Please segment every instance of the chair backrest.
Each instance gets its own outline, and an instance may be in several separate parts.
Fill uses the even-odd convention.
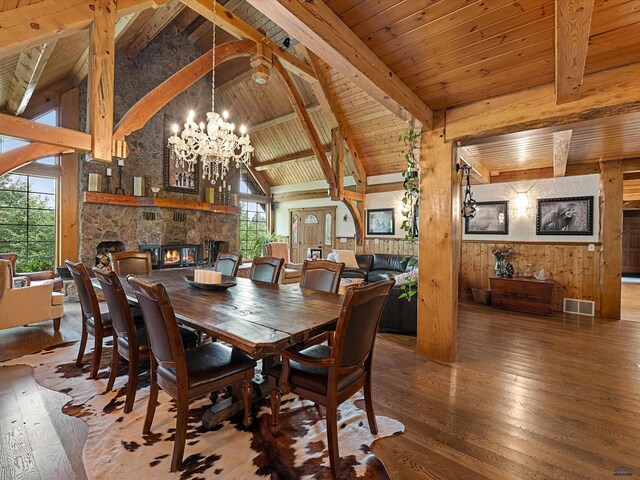
[[[394,280],[387,280],[359,287],[352,287],[348,289],[343,304],[336,328],[334,347],[332,354],[336,360],[336,364],[342,370],[347,370],[361,366],[371,358],[383,308],[388,298],[390,291],[394,284]]]
[[[222,275],[235,277],[237,274],[239,266],[242,262],[242,257],[240,254],[232,253],[222,253],[218,255],[215,266],[215,271],[223,274]]]
[[[0,253],[0,259],[9,261],[11,265],[11,271],[12,275],[15,275],[16,271],[16,264],[18,256],[17,254],[13,253]]]
[[[284,242],[270,242],[263,245],[263,256],[269,256],[283,259],[285,264],[289,263],[290,260],[289,247],[288,243]]]
[[[100,315],[99,305],[96,294],[87,270],[84,264],[80,262],[74,263],[67,259],[65,262],[71,274],[77,289],[82,311],[85,318],[92,318]],[[99,320],[94,322],[96,331],[102,328],[102,324]]]
[[[9,260],[0,259],[0,298],[2,298],[5,292],[12,289],[12,285],[13,281],[12,276],[12,268],[11,264]]]
[[[254,257],[250,275],[250,278],[255,281],[270,283],[277,283],[278,279],[284,260],[283,258],[269,257]]]
[[[185,353],[172,304],[163,285],[159,283],[150,283],[129,275],[126,279],[133,288],[143,315],[143,319],[146,327],[151,351],[158,365],[165,368],[175,369],[179,385],[187,382],[187,375]]]
[[[108,306],[113,327],[116,333],[120,337],[127,337],[129,343],[137,344],[136,328],[124,290],[117,274],[112,271],[103,270],[95,266],[92,270],[102,287],[102,291],[105,297]]]
[[[118,276],[122,276],[130,274],[151,274],[152,268],[151,255],[149,251],[144,252],[126,252],[110,253],[108,254],[111,262],[111,266]]]
[[[321,260],[313,261],[305,260],[301,274],[300,287],[331,293],[337,293],[340,285],[340,280],[344,267],[344,263],[340,263]]]

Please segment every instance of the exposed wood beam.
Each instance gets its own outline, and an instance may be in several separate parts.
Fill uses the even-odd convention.
[[[378,193],[387,192],[400,191],[404,190],[404,182],[392,182],[394,183],[375,184],[371,184],[367,185],[366,194],[374,193]]]
[[[345,166],[344,161],[345,154],[344,153],[345,146],[344,145],[344,140],[339,127],[331,128],[331,161],[334,177],[336,181],[335,189],[330,196],[340,199],[344,189]]]
[[[623,180],[626,182],[632,180],[640,180],[640,172],[636,172],[632,173],[625,173],[623,177]]]
[[[341,200],[346,200],[344,199],[352,200],[360,202],[364,202],[366,197],[364,193],[346,189],[342,191]]]
[[[35,45],[40,45],[86,28],[94,21],[94,0],[43,0],[43,1],[0,13],[0,57],[10,56]],[[166,0],[119,0],[117,16],[124,16],[134,12],[156,7],[165,3]]]
[[[118,123],[114,131],[114,138],[121,140],[126,136],[143,127],[149,119],[174,98],[211,71],[213,62],[212,55],[209,51],[177,72],[148,93],[133,106],[129,110]],[[243,56],[249,56],[255,49],[255,43],[249,40],[224,43],[216,47],[216,60],[219,65],[229,60]]]
[[[156,10],[149,20],[145,24],[135,35],[131,40],[125,52],[128,58],[133,58],[156,37],[156,35],[168,25],[184,10],[185,6],[178,0],[169,0],[166,4]]]
[[[491,183],[491,177],[489,169],[466,147],[459,147],[457,148],[459,158],[469,165],[478,175],[479,177],[487,183]]]
[[[365,235],[364,212],[364,202],[358,202],[350,198],[344,198],[343,201],[353,217],[355,230],[355,240],[357,246],[362,246],[364,239]]]
[[[276,0],[267,1],[259,0],[246,0],[252,5],[298,40],[310,50],[336,69],[399,117],[417,127],[424,125],[430,129],[434,112],[378,58],[356,34],[322,1]]]
[[[31,100],[23,113],[22,117],[30,119],[34,118],[50,110],[59,106],[61,94],[73,88],[66,78],[65,79],[43,88],[38,89],[32,96]]]
[[[95,18],[90,30],[89,51],[89,69],[87,95],[87,127],[92,135],[92,159],[111,163],[112,157],[112,141],[114,101],[115,43],[116,0],[95,0]]]
[[[336,180],[334,176],[332,167],[327,157],[323,146],[316,130],[305,108],[301,97],[292,79],[287,71],[279,61],[280,60],[274,58],[272,71],[274,71],[284,86],[287,95],[298,117],[312,149],[324,173],[325,178],[331,189],[336,187]]]
[[[17,148],[4,153],[0,154],[0,176],[10,172],[21,166],[33,161],[44,158],[74,152],[69,148],[40,143],[31,143]]]
[[[296,192],[278,193],[273,195],[273,201],[277,203],[314,199],[323,198],[329,198],[328,189],[318,189]]]
[[[188,8],[179,16],[179,18],[174,23],[172,27],[176,33],[181,33],[191,26],[197,19],[201,18],[199,14]]]
[[[83,151],[91,151],[91,135],[86,133],[60,127],[50,126],[39,123],[29,120],[23,118],[0,114],[0,135],[12,137],[32,142],[36,142]]]
[[[22,115],[26,108],[35,90],[41,75],[56,44],[57,40],[55,39],[36,47],[33,47],[22,52],[19,57],[11,84],[7,102],[7,108],[10,113],[16,115]]]
[[[553,167],[544,167],[525,170],[503,171],[496,175],[491,175],[491,183],[501,183],[528,180],[555,178]],[[594,174],[600,173],[600,168],[598,162],[590,162],[579,164],[568,164],[565,172],[565,176],[574,176]]]
[[[80,56],[72,68],[69,78],[69,82],[73,87],[77,86],[87,77],[89,68],[89,48],[87,47]],[[138,17],[140,12],[135,12],[125,16],[121,17],[116,20],[115,31],[115,41],[116,43],[134,22]]]
[[[261,43],[272,50],[274,57],[279,58],[286,68],[307,81],[312,83],[316,81],[313,71],[308,65],[275,43],[270,40],[261,32],[251,26],[227,9],[218,3],[216,7],[215,23],[221,28],[240,39],[248,39],[257,43]],[[212,22],[214,21],[213,6],[211,0],[180,0],[187,6]]]
[[[600,223],[602,247],[601,252],[600,279],[601,317],[611,319],[620,319],[621,309],[622,240],[623,216],[623,166],[622,161],[602,162]]]
[[[293,153],[275,159],[253,164],[252,167],[255,171],[260,172],[279,167],[280,166],[286,163],[310,161],[316,159],[316,155],[312,149],[308,149],[303,151]],[[324,154],[327,155],[331,153],[331,146],[324,146]]]
[[[260,187],[263,191],[266,196],[270,195],[271,186],[266,177],[264,173],[256,171],[253,167],[249,166],[248,169],[249,172]]]
[[[547,85],[484,100],[467,105],[447,110],[447,140],[452,141],[470,140],[527,130],[569,124],[573,122],[605,117],[640,111],[640,90],[637,85],[640,74],[640,63],[585,76],[580,100],[560,105],[556,105],[553,84]]]
[[[339,126],[350,155],[346,156],[345,161],[348,170],[356,182],[356,187],[358,191],[364,192],[366,188],[366,181],[367,176],[360,156],[354,142],[354,133],[349,124],[348,118],[342,108],[336,96],[332,94],[327,81],[322,71],[320,64],[320,59],[312,52],[305,48],[301,48],[307,58],[315,73],[318,80],[317,84],[311,86],[322,107],[326,120],[331,127]]]
[[[298,117],[295,111],[288,114],[283,115],[264,121],[250,127],[251,133],[255,132],[281,124],[298,118]],[[313,113],[321,110],[321,106],[317,103],[314,103],[304,106],[308,113]]]
[[[556,104],[562,104],[579,99],[584,75],[594,0],[556,0],[555,15],[555,72]]]
[[[553,147],[554,151],[553,156],[553,161],[554,177],[561,177],[565,176],[571,142],[572,130],[566,130],[568,131],[556,132],[553,135]]]

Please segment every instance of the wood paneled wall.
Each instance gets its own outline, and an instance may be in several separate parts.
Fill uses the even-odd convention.
[[[530,243],[462,241],[462,260],[460,278],[460,293],[470,295],[472,288],[489,288],[489,276],[493,274],[495,261],[491,252],[497,246],[512,245],[516,254],[510,260],[518,274],[524,273],[527,267],[527,263],[531,263],[536,270],[542,268],[551,273],[552,277],[555,282],[552,309],[561,311],[564,297],[596,301],[596,310],[600,311],[600,245],[596,244],[594,252],[588,251],[588,244],[580,243]]]
[[[416,241],[412,248],[409,242],[403,239],[393,238],[377,238],[378,242],[376,244],[376,238],[365,238],[364,243],[362,247],[357,247],[356,253],[363,253],[370,254],[379,253],[403,255],[418,255],[418,242]],[[335,237],[333,248],[345,250],[353,250],[356,248],[355,243],[355,239],[351,237]],[[288,242],[290,237],[279,237],[278,241]],[[346,242],[341,243],[339,238],[346,238]]]

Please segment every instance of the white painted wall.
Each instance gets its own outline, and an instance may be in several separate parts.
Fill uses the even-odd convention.
[[[275,210],[275,234],[282,236],[289,236],[289,209],[336,206],[336,237],[355,237],[355,228],[352,217],[344,203],[332,201],[328,198],[276,203]],[[379,238],[404,238],[404,233],[400,228],[402,221],[400,213],[403,191],[366,194],[365,209],[388,208],[395,208],[395,236],[384,236]],[[327,181],[316,181],[302,184],[275,186],[270,189],[273,194],[328,188]],[[392,174],[368,177],[368,184],[387,183],[401,181],[403,177],[399,174]],[[345,177],[345,186],[354,185],[353,177]]]
[[[477,201],[500,201],[507,200],[509,204],[509,235],[492,235],[464,234],[463,239],[469,240],[559,242],[599,242],[599,175],[595,175],[576,176],[548,179],[484,185],[472,185],[473,198]],[[538,199],[566,197],[577,197],[580,196],[594,196],[594,236],[536,235],[536,215]],[[516,193],[526,193],[528,200],[528,207],[525,213],[521,215],[516,211]]]

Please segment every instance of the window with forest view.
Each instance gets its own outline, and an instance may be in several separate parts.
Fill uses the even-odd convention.
[[[250,260],[255,256],[262,256],[262,245],[267,234],[267,204],[245,201],[240,201],[241,210],[240,223],[240,248],[243,259]]]
[[[0,253],[18,253],[17,271],[36,271],[50,267],[54,264],[55,252],[55,207],[56,203],[55,192],[55,179],[22,175],[9,174],[0,177]]]

